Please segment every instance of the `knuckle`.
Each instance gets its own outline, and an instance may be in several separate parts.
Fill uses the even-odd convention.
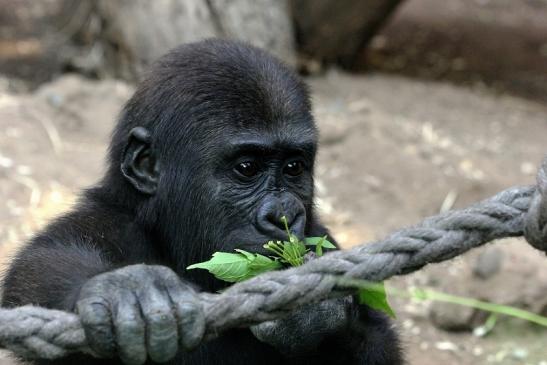
[[[90,297],[88,298],[82,299],[77,302],[77,311],[81,318],[84,324],[100,324],[108,320],[110,312],[110,307],[108,303],[104,298],[100,297]]]
[[[131,316],[133,317],[126,317],[115,320],[116,331],[126,333],[144,333],[145,331],[144,326],[141,322],[137,317]]]
[[[196,301],[189,301],[188,300],[178,303],[178,307],[180,314],[191,317],[201,315],[203,311],[202,304]]]
[[[162,310],[160,311],[155,311],[148,314],[148,317],[150,321],[154,324],[167,324],[172,318],[172,316],[167,312]]]
[[[169,268],[165,266],[159,265],[154,265],[150,266],[151,269],[160,274],[167,275],[174,275],[174,272]]]
[[[157,265],[159,266],[154,266],[153,265],[152,270],[156,277],[160,279],[168,285],[176,282],[180,280],[177,274],[171,269],[165,266],[161,266]]]
[[[149,265],[143,264],[136,264],[128,266],[127,266],[120,269],[119,271],[122,272],[132,272],[145,271],[148,269]]]

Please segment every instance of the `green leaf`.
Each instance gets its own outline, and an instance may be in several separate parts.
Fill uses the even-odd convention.
[[[236,250],[238,253],[217,252],[213,254],[212,258],[208,261],[191,265],[187,267],[188,270],[195,269],[206,269],[218,279],[229,282],[238,282],[248,279],[261,273],[277,269],[281,267],[280,263],[265,256],[257,254],[253,254],[243,250]]]
[[[307,237],[304,241],[307,246],[315,246],[316,248],[315,252],[318,257],[321,257],[323,254],[323,248],[329,248],[336,249],[336,247],[332,243],[327,240],[327,236],[326,235],[322,237]]]
[[[255,254],[249,252],[241,249],[235,249],[235,251],[240,253],[245,256],[248,260],[253,260],[255,258]]]
[[[322,242],[322,244],[321,244],[323,248],[336,249],[337,247],[332,243],[326,239],[327,235],[323,237],[307,237],[303,240],[307,246],[315,246]]]
[[[393,310],[390,306],[387,300],[387,296],[383,282],[364,286],[359,289],[358,294],[360,303],[368,306],[373,309],[381,311],[393,318],[395,318],[395,314]]]
[[[210,260],[205,262],[194,264],[187,267],[188,270],[195,269],[203,269],[207,270],[217,278],[224,281],[231,282],[236,282],[244,280],[248,277],[250,271],[249,268],[249,264],[250,260],[243,253],[235,253],[215,252]]]
[[[281,269],[282,267],[281,263],[277,260],[269,259],[271,258],[258,254],[256,254],[253,260],[249,263],[250,275],[255,276],[265,272]]]

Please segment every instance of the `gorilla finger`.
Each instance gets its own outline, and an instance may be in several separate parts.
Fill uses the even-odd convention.
[[[155,286],[144,290],[140,293],[139,298],[146,327],[146,342],[148,354],[153,361],[158,362],[165,362],[173,358],[178,353],[178,342],[177,323],[167,293],[161,293]]]
[[[139,304],[135,295],[129,292],[117,305],[115,310],[113,322],[116,330],[115,333],[118,350],[118,354],[123,363],[131,365],[140,365],[146,363],[147,355],[145,338],[146,332],[145,327],[145,323],[141,315]]]
[[[276,335],[279,329],[279,321],[268,321],[249,327],[254,336],[259,340],[263,342],[269,342],[270,338]]]
[[[110,304],[104,298],[98,297],[90,297],[79,300],[77,304],[77,313],[79,314],[89,346],[96,357],[111,358],[115,356],[116,352],[115,340],[112,327]]]
[[[179,340],[183,349],[188,350],[192,349],[198,346],[202,340],[205,332],[205,316],[202,305],[195,293],[192,289],[181,282],[168,287],[168,292],[177,317],[177,322],[179,334]]]

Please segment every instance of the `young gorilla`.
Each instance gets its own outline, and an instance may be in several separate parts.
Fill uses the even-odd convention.
[[[347,298],[305,307],[280,320],[264,323],[249,329],[234,329],[223,334],[216,340],[200,344],[204,328],[203,312],[194,290],[216,291],[224,285],[202,270],[186,271],[187,265],[206,260],[216,251],[231,251],[237,247],[258,253],[266,240],[287,238],[279,217],[286,215],[292,232],[301,237],[329,234],[313,213],[313,173],[317,136],[306,88],[293,72],[261,50],[235,42],[210,40],[179,47],[159,60],[124,108],[110,145],[108,170],[101,183],[86,192],[74,210],[52,223],[29,243],[15,259],[5,279],[3,305],[10,307],[30,304],[77,312],[81,317],[90,346],[96,356],[74,355],[58,361],[37,361],[36,364],[141,364],[147,362],[178,364],[333,364],[397,365],[402,363],[397,337],[384,316]]]

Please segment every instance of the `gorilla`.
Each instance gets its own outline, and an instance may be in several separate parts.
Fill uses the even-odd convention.
[[[288,238],[280,218],[286,216],[291,232],[300,237],[330,235],[313,212],[313,174],[318,135],[312,115],[308,91],[296,74],[264,51],[241,43],[224,40],[209,40],[177,47],[157,61],[122,110],[110,143],[106,173],[95,186],[85,191],[72,211],[56,219],[30,241],[13,260],[4,280],[2,306],[9,307],[30,304],[79,313],[92,354],[75,354],[56,361],[36,360],[34,364],[243,364],[334,364],[398,365],[403,363],[398,338],[389,321],[383,314],[361,305],[351,297],[310,304],[279,319],[251,327],[229,330],[214,340],[201,343],[204,331],[204,313],[196,292],[201,291],[218,291],[225,285],[203,270],[185,270],[191,264],[207,260],[216,251],[232,251],[237,248],[263,253],[262,245],[269,240]]]

